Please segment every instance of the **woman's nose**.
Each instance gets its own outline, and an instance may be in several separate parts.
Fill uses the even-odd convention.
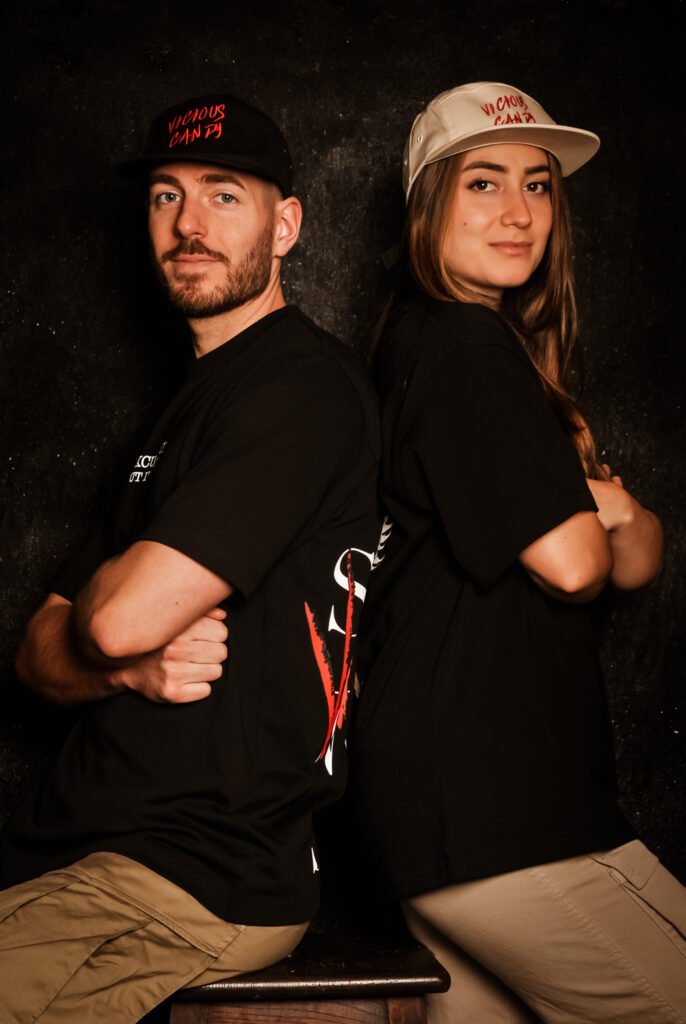
[[[526,227],[531,221],[531,211],[525,195],[521,190],[517,189],[506,194],[504,207],[501,217],[503,224],[513,224],[519,227]]]

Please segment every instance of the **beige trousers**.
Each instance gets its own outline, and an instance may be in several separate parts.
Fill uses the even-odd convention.
[[[0,1023],[9,1024],[133,1024],[180,987],[202,983],[268,966],[292,952],[307,928],[306,924],[266,927],[228,923],[213,915],[183,890],[137,862],[115,854],[96,853],[62,870],[51,872],[0,893]]]
[[[638,840],[611,851],[569,859],[426,893],[408,900],[403,907],[411,932],[434,952],[450,973],[452,981],[449,992],[428,997],[428,1024],[573,1024],[675,1024],[686,1021],[686,890]]]

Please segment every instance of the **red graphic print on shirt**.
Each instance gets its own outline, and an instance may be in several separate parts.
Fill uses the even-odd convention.
[[[305,612],[308,624],[313,651],[321,679],[328,710],[328,726],[325,739],[317,760],[324,759],[328,772],[333,774],[333,748],[335,731],[343,726],[348,706],[349,688],[352,666],[352,646],[354,610],[355,584],[352,572],[352,552],[348,551],[346,557],[346,571],[348,586],[344,635],[344,643],[340,676],[336,687],[334,669],[327,641],[314,613],[306,601]]]

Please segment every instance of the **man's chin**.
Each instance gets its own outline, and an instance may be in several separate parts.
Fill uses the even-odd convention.
[[[208,270],[180,272],[178,267],[156,264],[157,274],[173,307],[185,317],[191,319],[199,319],[213,317],[236,309],[262,293],[269,283],[272,264],[271,247],[271,228],[267,228],[253,248],[236,267],[228,263],[223,266],[223,274],[218,278]]]
[[[175,310],[188,319],[203,319],[223,314],[239,307],[252,298],[254,294],[232,294],[211,292],[203,294],[200,290],[175,290],[167,288],[167,293],[170,301]]]
[[[184,298],[171,298],[171,303],[174,309],[183,316],[188,319],[202,319],[212,317],[227,312],[232,309],[241,304],[241,302],[215,302],[184,299]]]

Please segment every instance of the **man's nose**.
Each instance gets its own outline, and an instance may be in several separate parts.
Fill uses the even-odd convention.
[[[205,234],[206,230],[206,223],[201,204],[197,201],[186,196],[180,206],[175,223],[175,231],[181,237],[186,238]]]

